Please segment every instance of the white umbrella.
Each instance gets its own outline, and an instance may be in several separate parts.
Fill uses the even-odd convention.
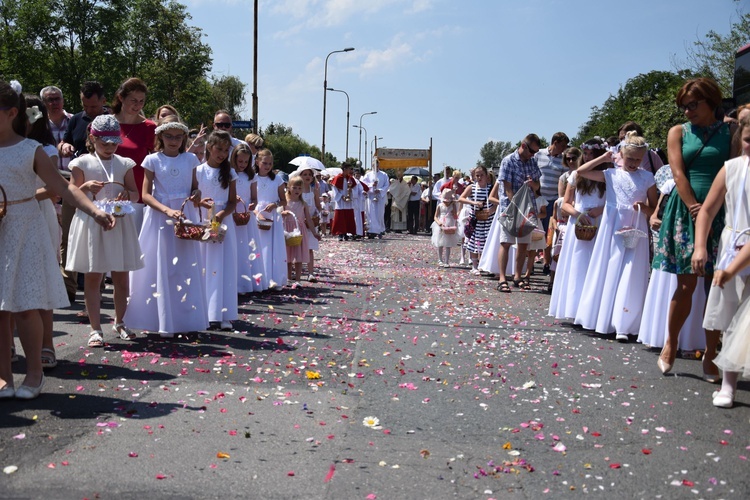
[[[288,163],[304,169],[310,168],[317,171],[323,171],[325,168],[324,164],[318,160],[312,157],[308,156],[297,156]]]
[[[323,170],[322,173],[329,175],[331,177],[333,177],[337,175],[342,173],[342,169],[337,167],[331,167]]]

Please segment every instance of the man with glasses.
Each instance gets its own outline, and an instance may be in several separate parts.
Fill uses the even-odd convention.
[[[546,234],[553,209],[555,203],[558,198],[558,184],[560,176],[568,169],[562,165],[562,154],[567,147],[569,142],[568,136],[562,132],[557,132],[552,137],[550,146],[546,148],[540,149],[536,156],[536,158],[541,175],[540,180],[540,191],[543,198],[548,201],[546,216],[542,220],[543,228]],[[543,274],[548,275],[550,271],[551,253],[551,246],[547,246],[544,251],[544,261]]]
[[[227,110],[220,110],[215,113],[213,124],[214,130],[219,130],[227,132],[230,134],[232,143],[229,150],[230,158],[233,148],[240,144],[247,144],[247,143],[231,135],[233,131],[232,124],[232,116]]]
[[[529,134],[524,139],[517,150],[503,158],[499,169],[497,196],[500,202],[498,209],[501,213],[507,209],[513,196],[525,183],[529,183],[534,192],[539,189],[541,173],[537,161],[536,154],[540,151],[541,142],[537,134]],[[505,272],[508,261],[508,250],[515,242],[517,246],[514,273],[514,281],[517,286],[526,290],[530,289],[530,285],[521,279],[522,266],[527,255],[527,249],[531,239],[531,234],[517,238],[511,235],[504,227],[500,225],[500,247],[498,252],[499,274],[499,289],[504,292],[510,292],[506,279]]]
[[[55,139],[55,143],[58,147],[62,142],[70,119],[73,115],[67,112],[64,108],[64,101],[62,92],[57,86],[47,86],[41,90],[39,96],[46,106],[48,113],[50,129]],[[71,159],[58,154],[58,169],[68,171],[68,165]]]

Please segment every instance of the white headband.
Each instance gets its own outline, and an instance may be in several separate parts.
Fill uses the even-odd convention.
[[[167,130],[174,129],[178,129],[182,131],[187,134],[189,130],[186,125],[179,122],[167,122],[158,126],[155,130],[155,134],[159,134]]]

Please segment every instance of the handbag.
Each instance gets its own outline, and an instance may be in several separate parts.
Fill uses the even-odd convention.
[[[500,217],[500,223],[505,230],[512,236],[517,237],[525,237],[540,226],[537,213],[536,202],[531,189],[527,183],[524,183],[520,189],[515,193],[508,206]]]
[[[716,268],[720,270],[725,270],[734,259],[747,241],[750,234],[750,228],[746,228],[735,235],[730,244],[723,248],[721,256]],[[750,158],[748,158],[743,169],[740,181],[737,186],[737,195],[735,199],[736,204],[732,224],[733,231],[737,231],[737,227],[742,206],[745,202],[744,190],[745,186],[748,168],[750,168]],[[750,275],[750,267],[745,267],[737,272],[737,276],[745,277]]]

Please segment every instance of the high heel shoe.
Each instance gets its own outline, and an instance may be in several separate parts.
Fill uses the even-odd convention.
[[[15,390],[12,384],[6,384],[6,386],[2,389],[0,389],[0,399],[10,399],[15,397]]]
[[[36,387],[32,387],[25,385],[21,385],[15,392],[15,397],[18,399],[29,400],[37,398],[40,394],[45,383],[45,379],[43,375],[40,384]]]
[[[672,370],[673,366],[670,364],[666,362],[665,362],[660,356],[657,361],[657,365],[661,372],[666,375],[668,373]]]
[[[715,407],[726,408],[730,408],[733,406],[734,398],[734,393],[730,393],[726,391],[714,391],[712,397],[713,395],[713,404]]]

